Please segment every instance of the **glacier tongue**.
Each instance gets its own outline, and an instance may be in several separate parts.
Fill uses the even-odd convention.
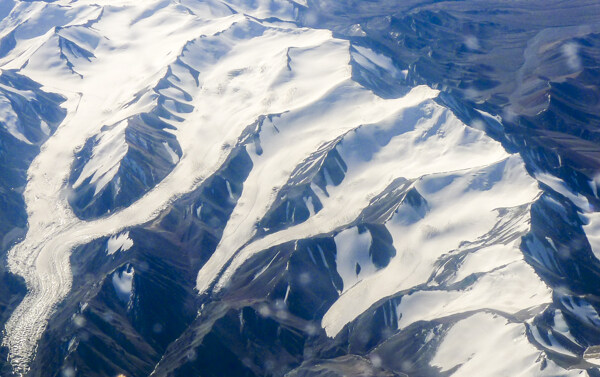
[[[191,175],[190,166],[198,163],[183,159],[170,179],[126,210],[96,221],[87,222],[78,220],[73,214],[66,199],[64,183],[67,179],[75,150],[91,135],[100,131],[102,126],[124,118],[152,105],[143,101],[127,106],[132,99],[151,82],[158,79],[168,63],[173,62],[188,40],[224,30],[243,17],[227,15],[220,18],[203,20],[201,15],[195,17],[173,5],[155,13],[151,21],[162,25],[154,31],[161,35],[168,35],[158,45],[156,35],[145,33],[148,26],[141,21],[134,25],[128,26],[135,15],[153,7],[151,2],[143,5],[128,4],[123,7],[106,4],[101,13],[95,12],[97,6],[81,2],[64,6],[49,4],[44,11],[57,14],[52,20],[60,27],[68,27],[92,23],[100,41],[94,51],[94,65],[87,62],[59,61],[63,55],[47,35],[36,37],[36,46],[23,42],[24,52],[17,48],[12,53],[18,56],[11,64],[27,54],[26,74],[67,97],[66,107],[69,115],[45,145],[29,169],[29,181],[24,194],[29,218],[29,229],[26,239],[9,251],[8,262],[13,272],[24,277],[28,288],[28,293],[6,324],[6,335],[2,342],[9,348],[9,359],[18,373],[25,373],[35,351],[36,344],[45,329],[45,324],[58,302],[69,292],[71,281],[69,258],[70,251],[77,245],[98,237],[115,233],[123,228],[150,220],[176,196],[193,188],[205,173],[196,166]],[[42,23],[38,28],[47,27],[46,20],[34,17],[29,19],[28,24]],[[184,154],[201,159],[206,155],[185,150]],[[51,58],[59,60],[48,69],[47,63]],[[17,38],[33,38],[20,33],[16,33]],[[34,4],[31,11],[40,11],[39,6]],[[217,143],[217,163],[221,153]],[[62,14],[65,8],[71,9],[66,15]],[[78,19],[74,14],[83,15]]]

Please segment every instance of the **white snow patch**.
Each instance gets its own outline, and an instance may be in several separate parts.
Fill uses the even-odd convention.
[[[226,187],[228,192],[228,197],[229,199],[233,199],[234,197],[231,186],[230,182],[227,180],[224,182],[226,183]]]
[[[130,249],[133,245],[133,241],[129,237],[129,232],[125,232],[115,236],[111,236],[108,240],[106,249],[107,251],[107,255],[111,255],[119,251],[126,251]]]
[[[477,109],[475,109],[476,111],[485,117],[493,120],[499,123],[503,122],[502,121],[502,117],[498,115],[494,116],[487,112]]]
[[[355,45],[353,47],[362,57],[366,58],[370,62],[395,75],[398,75],[398,70],[394,64],[391,58],[381,54],[377,53],[370,49],[366,47]],[[352,55],[356,58],[358,57],[357,53]]]
[[[596,258],[600,260],[600,212],[595,212],[593,213],[588,213],[581,216],[586,220],[587,224],[584,223],[583,228],[589,243],[594,254]]]
[[[369,250],[372,241],[370,233],[366,229],[363,233],[359,233],[357,226],[343,231],[336,235],[334,239],[336,246],[336,261],[337,271],[343,281],[343,290],[344,292],[364,278],[374,273],[376,269],[369,255]],[[356,273],[358,264],[360,272]]]
[[[590,363],[596,366],[600,366],[600,358],[596,357],[585,357],[585,361]]]
[[[47,136],[50,136],[51,130],[48,125],[45,121],[41,120],[41,129],[43,133]]]
[[[175,164],[177,164],[179,160],[179,156],[177,154],[170,146],[167,142],[164,142],[162,143],[170,158],[172,163]]]
[[[313,202],[313,198],[311,197],[307,197],[309,198],[304,199],[305,204],[309,212],[309,217],[313,216],[316,212],[314,203]]]
[[[550,332],[546,332],[545,336],[543,338],[540,332],[545,330],[543,330],[535,326],[531,327],[531,334],[535,341],[540,344],[545,348],[552,351],[566,356],[571,357],[577,358],[579,356],[571,351],[561,344],[557,338]]]
[[[566,185],[564,181],[559,178],[547,173],[539,172],[534,176],[537,180],[545,184],[555,191],[564,196],[568,199],[580,209],[584,212],[590,212],[590,204],[588,200],[583,195],[574,192]]]
[[[128,264],[125,269],[121,271],[113,273],[112,278],[112,283],[115,290],[119,298],[125,301],[129,300],[132,293],[134,273],[135,273],[134,267]]]

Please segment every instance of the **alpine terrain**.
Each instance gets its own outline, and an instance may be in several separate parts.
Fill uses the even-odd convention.
[[[55,0],[0,0],[0,375],[8,377],[163,377],[301,377],[406,376],[415,377],[600,376],[600,2],[596,0]]]

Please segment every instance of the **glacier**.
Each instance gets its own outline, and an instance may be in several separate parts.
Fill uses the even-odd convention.
[[[600,376],[596,352],[600,342],[600,255],[597,182],[598,162],[600,7],[595,1],[551,2],[537,15],[541,2],[479,2],[280,0],[122,0],[32,1],[6,0],[0,6],[0,234],[3,265],[0,269],[0,323],[3,327],[0,374],[8,376],[494,376]],[[533,11],[535,22],[521,26]]]

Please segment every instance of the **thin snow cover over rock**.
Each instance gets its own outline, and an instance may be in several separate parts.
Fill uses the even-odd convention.
[[[125,132],[126,122],[121,122],[109,132],[103,132],[93,149],[92,156],[89,162],[84,166],[83,170],[74,184],[73,188],[79,187],[84,181],[89,179],[89,183],[95,185],[95,195],[113,178],[119,168],[120,162],[123,157],[127,152],[128,146],[125,140]]]
[[[569,189],[565,183],[561,179],[544,172],[540,172],[535,175],[538,180],[569,200],[577,207],[583,222],[583,228],[592,251],[595,257],[600,261],[600,212],[596,212],[594,207],[586,197]],[[594,192],[597,197],[596,183],[595,179],[589,182]]]
[[[554,310],[553,317],[554,325],[551,331],[544,332],[546,331],[536,327],[531,328],[531,335],[535,340],[538,343],[542,345],[547,349],[551,350],[555,353],[569,357],[576,357],[578,356],[563,344],[565,339],[572,344],[579,344],[569,330],[569,327],[566,322],[562,311],[558,310]],[[563,341],[559,340],[559,336]]]

